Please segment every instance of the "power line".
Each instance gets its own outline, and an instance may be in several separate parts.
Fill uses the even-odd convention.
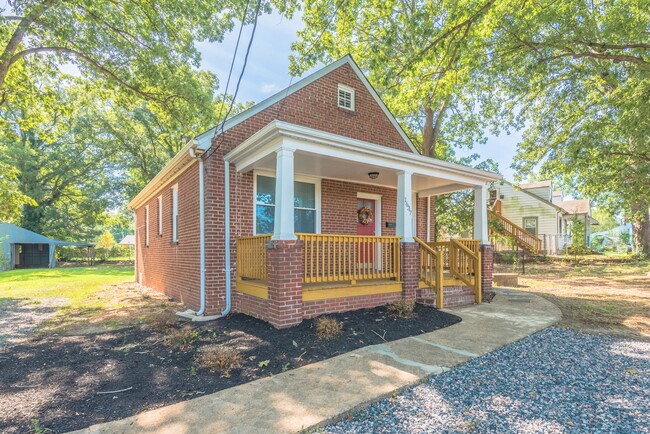
[[[234,52],[229,71],[225,89],[223,95],[221,103],[220,110],[218,118],[223,122],[222,116],[228,89],[234,67],[235,62],[242,33],[244,27],[250,1],[248,0],[246,4],[242,18]],[[215,136],[216,134],[217,128],[215,131]]]
[[[207,158],[219,149],[223,141],[225,122],[228,118],[233,108],[247,64],[248,59],[254,38],[258,21],[259,14],[261,6],[261,0],[258,1],[255,11],[255,16],[253,24],[253,27],[245,55],[242,67],[233,96],[230,102],[229,108],[221,123],[221,131],[218,144],[214,148],[205,158]],[[219,128],[216,128],[213,140],[219,133]]]

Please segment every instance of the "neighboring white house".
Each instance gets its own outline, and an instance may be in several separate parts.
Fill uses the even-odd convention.
[[[591,231],[591,226],[599,223],[591,217],[590,203],[588,199],[572,200],[565,200],[562,191],[554,190],[551,180],[515,185],[504,180],[495,183],[490,191],[490,205],[495,212],[519,227],[541,240],[541,251],[550,254],[555,254],[571,241],[569,237],[570,225],[577,220],[585,221],[585,243],[589,246],[589,238]]]

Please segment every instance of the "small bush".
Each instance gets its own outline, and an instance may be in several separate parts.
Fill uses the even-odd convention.
[[[165,332],[177,323],[177,319],[175,315],[163,312],[161,312],[150,316],[147,319],[147,323],[156,331],[161,333]],[[144,298],[146,294],[142,296]]]
[[[165,338],[167,344],[172,347],[183,351],[189,348],[200,336],[200,331],[189,326],[184,326],[179,329],[171,329]]]
[[[405,318],[409,318],[413,316],[415,306],[415,302],[403,299],[399,299],[392,303],[387,306],[388,313],[395,316]]]
[[[343,324],[341,322],[329,317],[319,317],[314,322],[316,333],[319,339],[332,339],[338,336],[342,333],[343,328]]]
[[[211,372],[220,372],[220,377],[230,377],[231,370],[241,368],[243,362],[243,358],[241,354],[238,350],[232,348],[212,345],[205,347],[196,355],[196,362],[201,368],[209,370]]]

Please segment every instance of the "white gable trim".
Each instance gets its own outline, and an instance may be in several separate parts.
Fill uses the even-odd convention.
[[[246,120],[290,95],[319,79],[336,69],[345,64],[350,65],[355,73],[387,117],[412,152],[419,155],[419,153],[404,131],[355,62],[349,54],[330,64],[261,102],[227,120],[223,126],[223,132]],[[206,150],[210,148],[211,141],[214,136],[217,127],[212,128],[196,137],[200,148]]]

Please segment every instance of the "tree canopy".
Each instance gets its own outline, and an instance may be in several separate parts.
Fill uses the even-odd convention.
[[[389,107],[409,127],[411,135],[421,146],[423,154],[452,160],[454,147],[470,147],[484,140],[487,129],[494,132],[516,128],[525,130],[514,164],[519,180],[536,176],[553,178],[574,195],[590,197],[598,203],[623,211],[634,223],[636,252],[643,255],[650,254],[649,196],[650,186],[650,6],[646,0],[509,0],[498,2],[491,0],[389,0],[382,2],[367,1],[306,0],[303,18],[306,27],[299,33],[300,40],[294,44],[293,72],[301,71],[320,60],[326,62],[350,52],[368,73]]]

